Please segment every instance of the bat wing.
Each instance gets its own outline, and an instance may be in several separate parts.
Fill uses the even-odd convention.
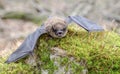
[[[105,30],[101,27],[103,26],[98,25],[95,23],[91,21],[84,17],[80,16],[69,16],[66,20],[68,24],[72,22],[73,21],[74,22],[89,32],[96,31],[102,31]]]
[[[34,48],[39,37],[40,36],[45,33],[46,33],[46,31],[44,25],[43,25],[40,27],[34,32],[27,37],[17,50],[10,55],[7,60],[6,63],[9,63],[14,62],[22,58],[23,58],[33,52]]]

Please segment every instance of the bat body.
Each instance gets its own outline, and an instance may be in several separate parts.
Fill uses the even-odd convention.
[[[33,53],[34,48],[38,39],[42,34],[47,33],[53,37],[56,38],[61,38],[65,36],[67,32],[67,28],[68,24],[72,22],[72,21],[76,23],[80,26],[82,27],[89,32],[94,31],[103,31],[103,28],[102,27],[98,25],[83,17],[79,16],[69,16],[68,18],[64,19],[57,17],[52,17],[47,19],[43,25],[39,27],[36,31],[29,35],[28,36],[24,41],[15,52],[12,53],[8,58],[6,62],[7,63],[15,62],[16,61],[28,55]]]

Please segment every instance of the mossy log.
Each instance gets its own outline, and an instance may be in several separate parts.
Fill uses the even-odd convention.
[[[69,31],[65,37],[61,39],[56,39],[52,38],[47,35],[42,35],[38,41],[38,42],[35,49],[35,53],[37,57],[36,63],[38,64],[36,66],[32,66],[25,63],[23,59],[17,63],[6,64],[2,62],[6,61],[5,60],[5,58],[0,57],[0,74],[14,74],[18,73],[25,74],[34,74],[32,73],[39,74],[45,74],[43,73],[52,74],[68,74],[66,73],[75,74],[80,74],[84,73],[84,74],[88,72],[90,74],[119,74],[120,72],[120,39],[119,35],[113,32],[102,32],[92,33],[88,34],[86,31],[82,30],[76,30],[75,28],[71,27],[70,26]],[[57,48],[61,50],[61,52],[58,50],[55,49]],[[50,49],[55,48],[52,50]],[[58,54],[59,52],[59,56]]]

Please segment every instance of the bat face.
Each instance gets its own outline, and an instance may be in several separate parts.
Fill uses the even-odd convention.
[[[65,36],[67,32],[67,26],[68,26],[65,20],[62,18],[55,16],[53,17],[52,17],[46,20],[47,21],[43,24],[46,26],[46,31],[47,29],[48,34],[55,38],[61,38]]]
[[[52,37],[57,38],[61,38],[65,36],[67,32],[67,25],[65,23],[61,23],[59,22],[57,23],[53,25],[52,25],[51,29],[49,33]]]

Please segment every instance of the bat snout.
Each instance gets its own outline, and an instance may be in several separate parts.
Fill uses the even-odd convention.
[[[56,34],[56,35],[61,37],[63,35],[63,31],[58,31]]]
[[[57,34],[59,35],[63,34],[63,31],[58,31]]]

